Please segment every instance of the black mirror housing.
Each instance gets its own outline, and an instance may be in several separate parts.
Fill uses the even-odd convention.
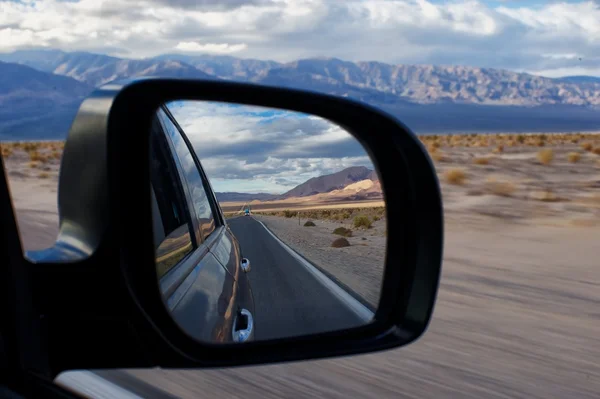
[[[147,367],[177,368],[222,367],[258,364],[356,354],[399,347],[415,340],[424,333],[432,316],[440,277],[443,245],[443,213],[439,183],[432,162],[420,141],[405,125],[386,113],[356,101],[311,92],[230,82],[150,78],[108,84],[98,89],[84,101],[70,131],[65,147],[59,183],[60,234],[55,248],[28,254],[22,265],[32,270],[34,304],[32,314],[43,315],[48,368],[45,373],[53,376],[68,369]],[[183,332],[173,320],[164,305],[156,276],[152,228],[148,161],[149,135],[152,116],[161,104],[177,100],[215,101],[278,108],[320,116],[346,129],[364,146],[378,171],[387,207],[387,248],[384,279],[379,305],[372,324],[348,330],[301,337],[227,345],[199,343]]]

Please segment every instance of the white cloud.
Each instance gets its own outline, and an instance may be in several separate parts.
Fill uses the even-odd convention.
[[[363,148],[348,132],[336,125],[321,118],[293,112],[266,108],[210,102],[182,101],[168,105],[172,113],[194,146],[213,187],[218,191],[259,192],[282,193],[313,177],[336,172],[351,166],[365,166],[373,168],[371,161]]]
[[[331,56],[349,60],[376,60],[393,63],[417,63],[456,64],[534,71],[568,71],[574,68],[595,69],[600,62],[600,3],[591,1],[541,3],[537,1],[506,2],[475,0],[456,0],[447,2],[415,0],[231,0],[220,2],[214,0],[192,1],[134,0],[125,2],[120,0],[85,0],[75,1],[46,0],[22,2],[0,2],[0,52],[29,47],[57,47],[67,50],[106,49],[113,54],[137,58],[175,51],[203,52],[288,61],[304,57]],[[576,58],[559,56],[573,53]]]
[[[243,44],[233,44],[233,45],[226,43],[200,43],[191,41],[193,42],[181,42],[177,44],[176,49],[188,52],[196,52],[209,53],[226,54],[238,52],[246,49],[248,45],[241,43]]]

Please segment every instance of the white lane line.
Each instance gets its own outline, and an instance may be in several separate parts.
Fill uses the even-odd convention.
[[[53,382],[86,397],[97,399],[143,399],[143,398],[126,390],[111,382],[89,371],[73,371],[60,374]]]
[[[313,265],[305,259],[281,240],[266,227],[264,223],[253,218],[256,221],[261,224],[264,229],[293,257],[303,265],[314,277],[340,300],[364,322],[367,323],[371,322],[374,316],[373,312],[357,300]]]

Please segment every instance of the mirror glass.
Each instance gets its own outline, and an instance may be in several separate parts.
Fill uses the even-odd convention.
[[[378,304],[383,275],[387,231],[385,205],[378,176],[366,151],[350,133],[323,118],[289,111],[234,104],[196,101],[176,101],[164,105],[156,112],[151,131],[151,174],[153,219],[157,274],[165,304],[180,327],[191,336],[206,343],[230,343],[275,339],[341,330],[365,325],[371,321]]]

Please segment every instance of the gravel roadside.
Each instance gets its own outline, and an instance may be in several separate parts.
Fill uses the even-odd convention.
[[[353,229],[353,237],[346,237],[351,246],[340,248],[332,248],[331,243],[340,236],[333,234],[334,229],[341,226],[351,229],[350,225],[330,221],[318,220],[313,220],[315,226],[309,227],[304,226],[305,220],[298,221],[298,219],[273,216],[253,215],[278,237],[289,246],[331,277],[352,290],[372,307],[377,309],[383,275],[386,247],[385,226],[385,218],[373,223],[373,227],[369,229]]]

